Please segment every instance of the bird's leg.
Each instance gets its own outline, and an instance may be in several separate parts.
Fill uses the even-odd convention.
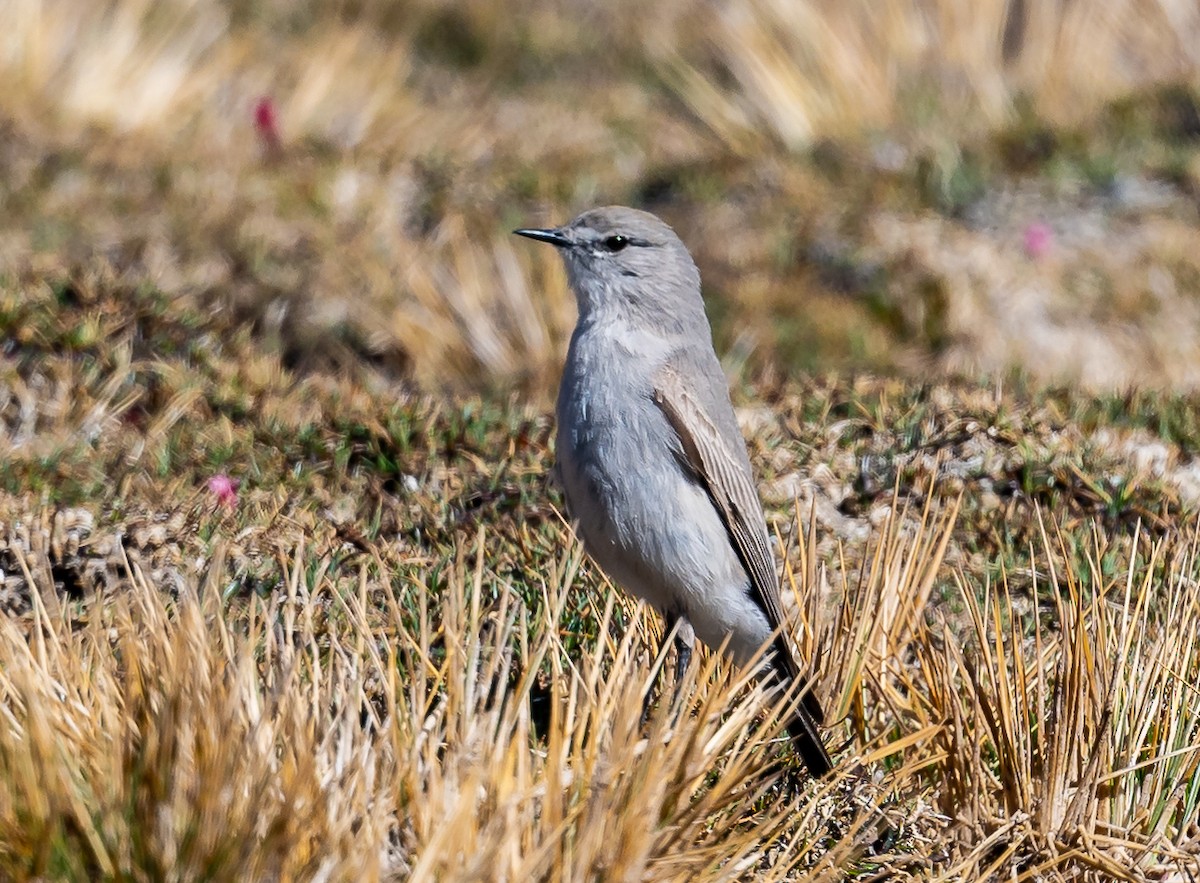
[[[678,699],[683,679],[691,658],[695,637],[694,630],[687,618],[672,612],[664,613],[665,621],[663,641],[656,654],[663,655],[668,641],[673,640],[676,652],[675,679],[672,706]],[[642,721],[643,725],[649,720],[652,708],[652,693],[648,692],[643,701]]]
[[[670,616],[668,620],[668,630],[675,632],[674,640],[676,652],[675,680],[672,706],[678,702],[685,674],[691,660],[695,638],[694,630],[690,622],[682,616]]]

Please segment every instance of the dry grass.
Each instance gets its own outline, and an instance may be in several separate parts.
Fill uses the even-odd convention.
[[[340,348],[391,363],[424,390],[495,388],[542,394],[554,377],[573,308],[552,257],[507,240],[518,223],[554,223],[600,201],[648,205],[674,222],[701,262],[711,299],[723,309],[717,330],[750,352],[755,367],[782,361],[806,369],[833,364],[971,373],[1019,367],[1045,380],[1112,390],[1132,383],[1193,389],[1200,357],[1190,321],[1197,298],[1194,195],[1200,176],[1195,150],[1197,13],[1188,4],[1150,2],[1033,4],[1000,0],[963,10],[942,2],[665,4],[650,12],[625,0],[600,11],[576,0],[510,5],[503,16],[489,3],[306,3],[126,0],[81,6],[68,0],[3,0],[0,13],[9,26],[0,45],[0,166],[1,256],[12,273],[49,265],[70,273],[111,260],[140,283],[238,313],[266,327],[293,352]],[[1019,244],[1030,224],[1048,225],[1055,245],[1048,260],[1032,261]],[[265,99],[270,126],[255,114]]]
[[[8,194],[38,220],[14,225],[4,253],[8,266],[25,267],[67,239],[76,254],[119,249],[163,290],[231,307],[271,327],[292,348],[308,350],[348,329],[358,349],[399,363],[427,390],[456,386],[481,377],[530,386],[547,384],[569,326],[571,302],[554,267],[549,284],[532,289],[530,268],[550,262],[511,246],[507,229],[488,214],[497,199],[491,182],[459,181],[460,172],[483,166],[485,175],[510,176],[516,171],[504,155],[520,153],[522,165],[560,147],[539,136],[559,126],[547,119],[531,130],[519,105],[478,113],[479,90],[437,57],[474,33],[490,33],[502,22],[485,3],[452,10],[431,2],[400,16],[383,4],[366,4],[354,15],[332,2],[290,9],[261,3],[238,12],[210,0],[95,4],[10,0],[0,11],[13,27],[0,49],[0,70],[11,85],[0,105],[12,126],[55,143],[16,160],[8,174]],[[45,149],[81,157],[89,176],[104,166],[98,188],[42,166]],[[255,122],[255,103],[268,99],[277,122],[270,137]],[[487,71],[503,65],[504,57],[486,61]]]
[[[228,315],[198,316],[182,303],[101,281],[24,305],[0,396],[7,492],[0,496],[4,721],[0,735],[0,875],[14,879],[149,879],[163,876],[268,879],[575,879],[602,873],[634,879],[812,879],[892,873],[909,878],[977,879],[989,868],[1070,880],[1127,862],[1129,879],[1157,879],[1194,865],[1197,725],[1194,524],[1178,513],[1187,469],[1144,429],[1121,429],[1096,401],[1066,423],[1071,398],[1023,405],[971,386],[915,392],[898,381],[815,382],[803,389],[762,387],[763,407],[743,413],[785,555],[789,617],[802,655],[815,660],[841,771],[826,784],[803,781],[763,704],[779,703],[706,654],[695,666],[678,718],[663,705],[645,728],[639,722],[642,696],[654,681],[657,622],[598,579],[548,505],[549,421],[537,410],[369,392],[370,369],[296,372]],[[1157,397],[1120,403],[1121,420],[1144,408],[1149,426],[1187,446],[1199,431],[1191,406]],[[241,483],[227,505],[206,484],[219,471]],[[1037,528],[1038,500],[1054,513],[1057,533]],[[1157,473],[1136,464],[1158,443]]]
[[[1195,778],[1200,758],[1200,724],[1193,681],[1198,596],[1184,575],[1195,565],[1195,536],[1173,546],[1154,544],[1142,568],[1132,567],[1089,598],[1075,573],[1047,574],[1057,631],[1047,634],[1036,606],[1031,630],[1012,615],[1012,599],[1002,585],[977,602],[970,589],[962,593],[975,625],[970,653],[949,641],[943,648],[922,644],[918,654],[948,721],[939,737],[947,756],[944,809],[973,833],[970,844],[946,873],[979,880],[1009,867],[1033,878],[1070,865],[1079,874],[1118,879],[1156,876],[1194,864],[1197,847]],[[960,689],[964,680],[971,702],[939,694]],[[1159,557],[1177,554],[1175,565],[1160,570]]]
[[[1151,392],[1083,395],[1138,380],[1187,390],[1197,385],[1196,108],[1196,10],[1173,2],[954,5],[944,2],[656,5],[418,0],[413,3],[0,0],[0,476],[0,878],[18,880],[1006,879],[1179,881],[1200,876],[1200,526],[1200,412],[1194,397]],[[508,230],[608,200],[648,205],[674,222],[701,262],[719,342],[739,360],[743,420],[781,547],[793,640],[814,666],[840,768],[828,782],[803,780],[778,729],[786,703],[707,653],[696,659],[677,709],[663,684],[650,720],[638,719],[658,671],[658,620],[622,598],[587,564],[552,506],[549,397],[573,313],[556,256],[509,241]],[[1051,393],[992,376],[986,384],[930,380],[930,373],[1013,367],[1073,384]],[[922,382],[786,374],[829,363],[916,366]],[[1047,256],[1021,249],[1021,233],[1036,220],[1054,236]]]
[[[1022,618],[1002,585],[976,601],[974,578],[960,571],[956,581],[973,625],[958,635],[929,606],[955,515],[890,519],[859,575],[848,574],[839,609],[801,615],[801,647],[821,649],[820,689],[841,722],[830,734],[842,762],[829,782],[802,782],[777,744],[778,716],[761,714],[762,691],[706,653],[693,665],[679,711],[661,706],[646,726],[639,723],[642,697],[655,681],[654,624],[608,589],[587,598],[601,638],[577,656],[566,653],[558,626],[578,579],[578,545],[546,564],[534,605],[489,567],[485,531],[437,571],[399,559],[388,547],[349,566],[301,546],[279,559],[281,589],[230,604],[222,590],[230,579],[220,547],[172,592],[153,584],[135,563],[127,579],[71,616],[37,602],[29,618],[2,621],[5,725],[0,733],[0,865],[8,879],[593,879],[819,879],[887,873],[903,879],[1158,879],[1198,870],[1197,769],[1200,759],[1200,613],[1195,534],[1151,545],[1090,596],[1073,572],[1045,571],[1052,606]],[[798,550],[796,584],[819,579],[810,537]],[[44,562],[20,560],[31,577]],[[616,610],[629,625],[613,629]]]
[[[674,13],[678,30],[666,37],[660,29],[647,31],[649,53],[657,57],[689,106],[727,142],[751,150],[755,139],[768,134],[792,149],[808,146],[815,140],[868,129],[917,143],[1011,123],[1022,102],[1056,125],[1076,125],[1106,102],[1155,83],[1194,79],[1200,71],[1200,14],[1192,3],[1133,0],[1033,4],[1018,0],[991,0],[970,5],[924,0],[893,0],[883,3],[813,1],[794,4],[772,0],[743,0],[692,9],[679,3]],[[728,88],[714,72],[725,71],[734,88]]]

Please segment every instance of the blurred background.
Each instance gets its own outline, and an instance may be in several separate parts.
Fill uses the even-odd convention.
[[[251,333],[289,369],[354,370],[384,386],[436,392],[516,390],[542,400],[551,392],[575,313],[556,254],[509,235],[513,226],[559,224],[594,203],[627,203],[655,211],[673,224],[699,261],[719,349],[733,369],[781,374],[858,368],[914,376],[1014,374],[1096,390],[1141,385],[1188,390],[1200,384],[1200,7],[1190,0],[729,0],[723,2],[539,0],[250,0],[0,0],[0,312],[11,335],[38,334],[13,318],[30,299],[54,298],[88,306],[80,346],[122,331],[130,306],[203,319],[203,334]]]

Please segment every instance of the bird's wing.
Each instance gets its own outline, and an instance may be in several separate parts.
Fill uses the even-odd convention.
[[[767,527],[742,440],[731,414],[725,433],[688,389],[679,372],[668,364],[657,376],[653,396],[677,435],[680,446],[677,453],[686,469],[702,483],[721,517],[735,549],[750,579],[751,592],[775,630],[773,657],[782,675],[797,686],[801,701],[788,727],[800,755],[814,776],[824,776],[832,767],[832,761],[823,744],[817,726],[824,719],[820,703],[801,678],[796,661],[780,627],[783,622],[777,578],[768,539]]]
[[[689,391],[678,371],[669,365],[657,375],[653,397],[678,436],[685,464],[704,486],[720,515],[736,551],[750,579],[752,593],[774,629],[778,630],[783,621],[777,577],[769,544],[767,527],[758,494],[746,461],[737,455],[704,408]],[[790,679],[800,675],[795,660],[782,633],[777,631],[775,645],[778,661]]]

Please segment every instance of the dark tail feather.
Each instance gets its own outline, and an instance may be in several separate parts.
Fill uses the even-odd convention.
[[[811,774],[816,778],[822,777],[831,771],[833,763],[825,748],[818,730],[816,721],[809,710],[807,701],[803,701],[788,725],[788,731],[796,750]],[[805,700],[811,697],[810,693]]]
[[[801,704],[803,708],[812,719],[814,723],[819,725],[824,723],[824,713],[819,701],[806,682],[799,687],[802,692]]]
[[[805,679],[796,686],[800,697],[793,717],[787,727],[796,749],[811,774],[818,779],[832,770],[833,763],[823,744],[818,727],[824,721],[824,713],[818,700]],[[781,635],[776,634],[775,656],[770,663],[773,676],[786,684],[801,677],[789,648]]]
[[[796,750],[812,775],[817,778],[822,777],[832,769],[833,763],[824,746],[818,727],[824,720],[824,714],[819,701],[807,683],[802,681],[798,688],[801,692],[799,703],[788,725],[788,731]]]

